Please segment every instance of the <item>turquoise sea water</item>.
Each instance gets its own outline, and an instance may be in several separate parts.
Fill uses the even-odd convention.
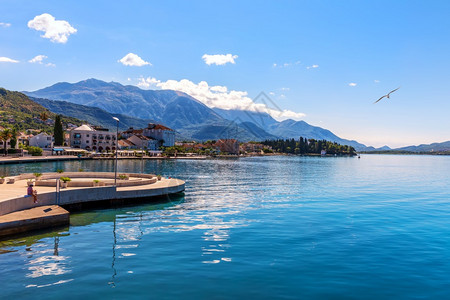
[[[448,298],[450,294],[450,156],[398,156],[366,155],[361,158],[263,157],[222,160],[205,160],[147,161],[144,166],[145,171],[187,180],[185,196],[169,199],[161,203],[83,212],[71,215],[71,227],[0,242],[0,298],[33,298],[39,295],[48,299],[110,298],[193,299],[237,299],[310,298],[375,299]],[[24,172],[84,169],[102,171],[112,170],[114,162],[76,162],[29,164],[0,167],[0,174],[14,174]],[[140,171],[141,161],[119,161],[119,171]]]

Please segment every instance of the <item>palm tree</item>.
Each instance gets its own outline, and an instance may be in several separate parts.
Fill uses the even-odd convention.
[[[14,126],[11,131],[12,136],[10,140],[10,147],[11,149],[15,149],[17,145],[17,138],[20,134],[16,128]]]
[[[10,129],[4,129],[4,130],[0,132],[0,141],[3,141],[4,145],[4,154],[6,157],[7,153],[7,141],[11,139],[13,136],[13,135]]]

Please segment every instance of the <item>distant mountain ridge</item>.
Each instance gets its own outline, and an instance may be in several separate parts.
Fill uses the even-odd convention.
[[[444,141],[446,142],[427,144],[423,144],[416,146],[410,146],[398,148],[397,148],[393,150],[398,150],[414,152],[437,152],[450,151],[450,141]]]
[[[31,100],[43,106],[52,112],[58,114],[65,114],[75,118],[82,119],[93,125],[97,125],[112,130],[116,130],[116,122],[112,117],[116,117],[120,119],[119,126],[120,131],[132,127],[137,128],[146,127],[151,122],[155,122],[152,120],[146,120],[132,117],[120,114],[113,114],[99,108],[86,106],[72,103],[65,101],[57,101],[40,98],[30,97]]]
[[[284,138],[289,139],[293,138],[298,139],[300,136],[306,138],[311,138],[319,140],[324,140],[336,142],[343,145],[349,145],[353,147],[358,151],[366,149],[366,146],[353,140],[349,140],[343,139],[337,136],[330,131],[317,126],[313,126],[304,121],[297,121],[289,119],[281,122],[276,121],[275,119],[268,114],[263,112],[258,112],[235,110],[226,110],[214,108],[216,112],[225,118],[239,122],[246,123],[250,122],[254,123],[259,127],[271,134],[279,138]]]
[[[72,84],[64,82],[55,84],[49,87],[33,92],[25,92],[28,96],[53,100],[65,101],[77,104],[101,108],[107,112],[126,115],[143,119],[152,119],[158,122],[162,122],[175,128],[180,127],[176,124],[186,124],[186,119],[190,119],[187,123],[196,123],[215,122],[221,119],[219,116],[199,101],[184,93],[171,90],[143,90],[137,87],[129,85],[125,86],[115,82],[108,83],[95,79],[89,79]],[[182,108],[189,105],[189,111]],[[174,114],[177,114],[177,119],[173,118]]]
[[[304,121],[285,120],[280,123],[265,113],[236,110],[211,109],[196,99],[184,93],[171,90],[143,90],[137,87],[113,82],[108,83],[97,79],[90,79],[74,83],[57,83],[49,87],[32,92],[24,92],[29,96],[69,102],[74,104],[97,107],[111,114],[120,114],[143,120],[154,120],[175,129],[182,137],[200,140],[224,138],[237,138],[243,141],[283,138],[297,138],[302,137],[327,140],[352,146],[357,150],[365,150],[366,146],[357,142],[340,138],[328,130],[308,124]],[[52,103],[55,110],[56,104]],[[47,102],[50,108],[51,103]]]

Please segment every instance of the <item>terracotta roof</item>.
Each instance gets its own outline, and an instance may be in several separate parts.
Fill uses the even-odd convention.
[[[147,128],[150,129],[162,130],[166,130],[173,131],[173,130],[163,125],[159,124],[157,124],[149,123]]]
[[[135,146],[135,144],[128,140],[121,139],[123,140],[119,140],[118,143],[119,145],[124,146]]]
[[[130,128],[125,131],[123,131],[123,133],[134,134],[141,134],[143,133],[143,129],[136,129]]]
[[[154,140],[153,138],[144,136],[140,134],[136,134],[134,135],[142,140]]]

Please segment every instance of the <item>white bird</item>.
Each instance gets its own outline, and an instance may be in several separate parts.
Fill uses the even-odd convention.
[[[393,90],[387,94],[381,97],[376,101],[375,100],[374,104],[378,102],[385,97],[388,98],[390,98],[390,94],[398,90],[400,87],[397,87],[399,88]]]

